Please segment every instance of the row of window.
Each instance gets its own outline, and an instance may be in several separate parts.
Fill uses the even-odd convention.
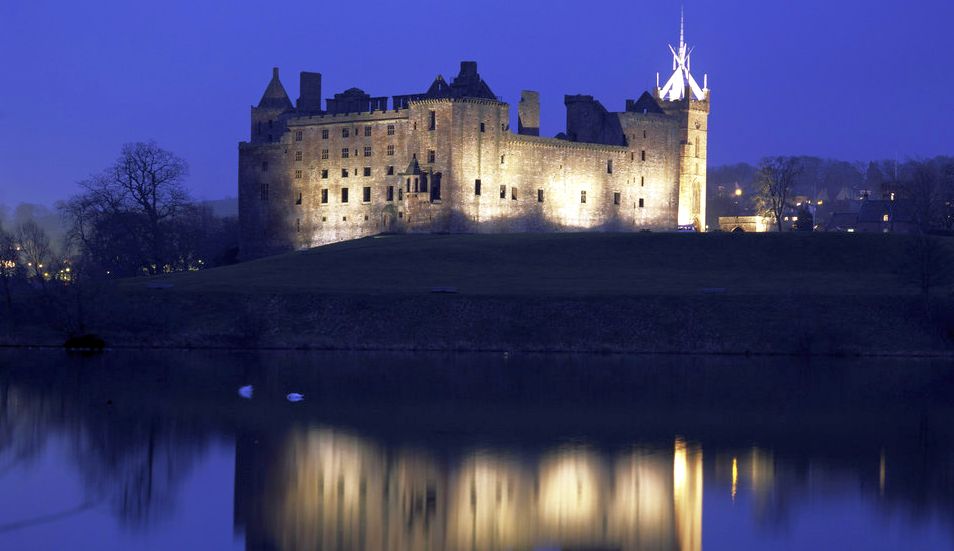
[[[352,128],[341,128],[341,134],[342,138],[348,138],[352,135]],[[372,130],[373,126],[363,126],[363,135],[369,138],[372,134]],[[392,137],[395,133],[395,125],[389,124],[386,129],[386,134]],[[321,135],[322,139],[329,139],[330,134],[330,130],[326,128],[321,130]],[[300,130],[295,133],[295,141],[302,141],[303,137],[303,132]],[[358,137],[359,133],[357,126],[354,129],[354,135]]]
[[[482,183],[480,179],[475,179],[474,192],[476,196],[480,196],[482,191]],[[499,199],[507,199],[507,185],[499,185]],[[510,192],[510,198],[514,201],[518,200],[518,188],[511,185]],[[617,206],[621,204],[621,192],[614,192],[613,197],[613,203]],[[537,189],[537,202],[544,203],[544,189]],[[581,204],[587,204],[587,191],[581,189]],[[638,200],[638,207],[643,209],[645,205],[643,197]]]

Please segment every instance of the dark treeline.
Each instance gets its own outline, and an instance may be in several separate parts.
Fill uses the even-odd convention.
[[[7,311],[4,319],[9,326],[22,316],[35,318],[39,312],[58,329],[74,335],[85,332],[91,310],[113,279],[200,269],[235,263],[238,253],[238,217],[216,214],[224,210],[222,203],[205,203],[194,200],[184,184],[189,168],[183,159],[153,143],[133,143],[124,145],[115,163],[78,184],[78,193],[56,205],[56,213],[42,206],[22,205],[10,213],[9,209],[0,209],[0,301]]]
[[[881,200],[902,199],[912,202],[921,223],[934,229],[954,230],[954,217],[948,208],[954,197],[954,157],[940,157],[919,160],[855,162],[801,156],[774,159],[792,159],[797,166],[791,182],[787,207],[794,210],[800,202],[808,202],[818,207],[814,222],[823,226],[833,213],[855,209],[858,202],[867,199]],[[744,163],[710,168],[708,175],[708,207],[707,222],[711,228],[718,227],[719,216],[738,216],[760,214],[770,215],[764,205],[765,195],[760,177],[762,171],[773,159],[768,159],[758,166]]]

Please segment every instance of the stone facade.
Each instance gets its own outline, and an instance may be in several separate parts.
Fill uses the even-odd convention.
[[[524,90],[518,106],[517,133],[510,130],[509,105],[495,96],[477,72],[476,62],[462,62],[460,74],[449,84],[439,76],[425,93],[391,97],[372,97],[354,88],[327,100],[325,110],[320,110],[321,74],[301,73],[301,96],[294,107],[279,79],[277,68],[259,105],[251,108],[251,140],[239,145],[239,195],[242,257],[248,258],[389,232],[476,232],[669,230],[688,225],[705,228],[706,146],[709,98],[667,101],[648,93],[627,102],[624,112],[610,112],[590,96],[566,96],[567,130],[554,138],[539,138],[539,93]]]

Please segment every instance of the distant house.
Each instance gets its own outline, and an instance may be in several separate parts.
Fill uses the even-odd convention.
[[[723,216],[718,219],[719,225],[719,229],[724,232],[739,233],[759,233],[775,231],[775,226],[770,218],[761,216]]]
[[[833,231],[867,233],[914,233],[918,228],[912,204],[905,200],[869,200],[862,201],[860,210],[856,213],[846,212],[837,212],[833,214],[827,225],[827,231]]]

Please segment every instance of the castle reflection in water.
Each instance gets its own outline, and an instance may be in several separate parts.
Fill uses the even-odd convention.
[[[328,427],[294,430],[272,448],[261,440],[249,438],[237,442],[235,528],[245,532],[247,549],[436,550],[496,550],[547,547],[685,551],[701,549],[702,533],[703,468],[701,449],[678,438],[669,449],[638,449],[606,455],[584,447],[566,447],[527,456],[479,450],[451,460],[412,450],[392,452],[361,438]]]

